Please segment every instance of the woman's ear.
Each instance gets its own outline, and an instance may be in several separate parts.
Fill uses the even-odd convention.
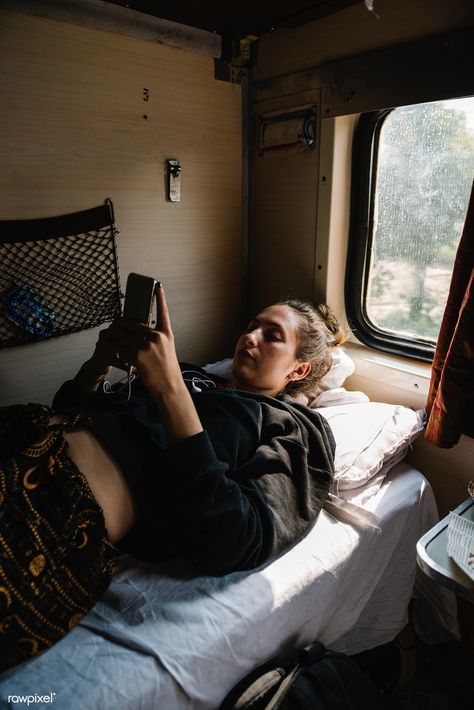
[[[307,377],[310,373],[312,369],[311,363],[307,361],[299,363],[298,367],[291,373],[290,379],[294,381],[298,381],[303,379]]]

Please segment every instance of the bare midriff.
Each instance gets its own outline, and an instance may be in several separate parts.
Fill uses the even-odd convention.
[[[135,514],[133,500],[130,489],[120,468],[100,441],[87,428],[80,428],[65,433],[69,456],[86,479],[93,495],[103,512],[106,530],[112,543],[118,542],[131,528],[135,519]],[[55,416],[50,423],[57,423],[61,420]]]

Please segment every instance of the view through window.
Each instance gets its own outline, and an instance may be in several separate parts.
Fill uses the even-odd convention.
[[[474,174],[474,97],[397,108],[389,113],[382,124],[379,141],[373,201],[373,233],[365,305],[367,317],[376,328],[385,332],[434,343],[437,338],[447,298],[454,260],[461,234]]]

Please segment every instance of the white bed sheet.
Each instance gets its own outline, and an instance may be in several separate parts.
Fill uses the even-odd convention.
[[[391,641],[407,622],[407,607],[414,590],[418,600],[418,631],[426,641],[445,640],[458,634],[454,596],[427,580],[416,576],[416,540],[438,520],[432,488],[419,472],[404,463],[395,467],[375,493],[369,486],[347,492],[345,498],[373,513],[375,524],[364,524],[333,509],[321,513],[313,530],[287,554],[264,568],[248,573],[236,573],[223,578],[181,579],[169,569],[158,571],[128,558],[104,597],[72,632],[47,652],[7,673],[0,680],[0,705],[10,695],[54,693],[55,710],[86,708],[90,710],[200,710],[217,708],[227,691],[250,670],[276,654],[287,655],[290,650],[317,639],[333,649],[354,653]],[[28,706],[16,703],[15,708]]]

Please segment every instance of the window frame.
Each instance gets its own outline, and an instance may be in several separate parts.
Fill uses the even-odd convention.
[[[370,257],[373,240],[374,211],[378,154],[381,130],[385,120],[395,107],[361,114],[355,129],[353,141],[350,208],[350,225],[344,288],[346,314],[350,329],[359,341],[371,348],[432,363],[436,345],[421,339],[415,342],[407,337],[391,334],[376,327],[368,318],[366,308],[366,298],[368,286]]]

